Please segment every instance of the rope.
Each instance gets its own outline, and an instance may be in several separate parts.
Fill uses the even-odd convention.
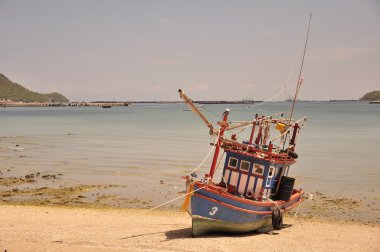
[[[276,202],[272,200],[267,196],[263,196],[263,199],[267,200],[267,201],[272,203],[276,206],[274,207],[277,207],[280,211],[281,209]]]
[[[298,213],[299,208],[301,204],[302,203],[299,203],[296,208],[296,211],[294,215],[293,216],[292,220],[292,224],[294,224],[295,219]],[[300,196],[300,202],[302,198]]]
[[[239,107],[234,108],[230,108],[230,110],[234,110],[247,109],[255,108],[260,106],[275,99],[276,98],[284,92],[286,91],[286,86],[284,86],[280,91],[270,98],[264,101],[251,106]]]
[[[133,216],[133,217],[137,217],[145,214],[153,210],[168,204],[182,198],[187,196],[188,195],[205,188],[207,186],[207,182],[206,185],[197,189],[180,196],[168,201],[161,204],[157,206],[151,208],[144,211],[139,214]],[[85,234],[81,234],[79,238],[73,241],[58,247],[57,247],[47,251],[50,251],[48,252],[55,251],[58,249],[62,249],[64,247],[69,245],[80,241],[84,239],[85,238]],[[100,232],[102,232],[116,225],[117,224],[114,224],[107,226],[102,229],[100,229]]]
[[[285,87],[287,87],[291,77],[295,71],[295,68],[297,60],[299,57],[301,50],[303,44],[304,38],[305,37],[307,32],[308,26],[307,22],[305,28],[304,35],[305,33],[304,37],[303,35],[299,43],[298,50],[297,48],[297,53],[295,58],[290,72],[289,73],[288,78],[286,82]],[[290,111],[290,106],[289,109]]]
[[[141,213],[134,216],[134,217],[138,216],[143,215],[153,210],[161,207],[175,201],[187,196],[188,195],[205,188],[206,187],[208,182],[206,182],[206,185],[197,189],[180,196],[170,200],[151,208],[146,210]],[[220,131],[219,130],[218,135],[213,146],[212,147],[209,152],[203,160],[191,173],[195,172],[198,168],[200,168],[207,159],[216,145],[218,141],[220,133]],[[58,249],[60,249],[70,244],[83,240],[85,237],[85,235],[83,233],[78,239],[71,242],[55,248],[48,251],[54,251]],[[100,229],[100,231],[104,231],[114,226],[115,225],[109,225],[102,229]],[[222,158],[224,154],[225,153],[223,153]],[[220,159],[219,162],[220,164]]]
[[[253,126],[252,125],[252,124],[253,123],[249,124],[246,126],[242,128],[235,133],[235,131],[234,133],[232,129],[232,133],[237,135],[241,133],[243,131],[249,127]]]
[[[202,166],[207,159],[211,153],[212,151],[215,147],[218,141],[220,135],[220,131],[219,130],[218,135],[213,145],[208,153],[203,160],[190,174],[194,173],[194,172]]]
[[[233,110],[245,108],[253,108],[258,107],[268,102],[273,100],[286,91],[291,77],[295,71],[295,68],[297,60],[301,51],[302,45],[303,40],[304,42],[304,36],[302,36],[297,51],[296,56],[294,60],[291,68],[288,74],[288,76],[284,86],[281,90],[272,97],[262,102],[251,106],[238,108],[234,108],[230,109]],[[305,34],[306,33],[307,33],[308,26],[306,26]]]
[[[207,109],[205,105],[203,105],[202,108],[208,112],[217,119],[219,120],[220,119],[220,115],[216,113],[211,110]]]
[[[294,224],[295,219],[298,213],[298,211],[302,202],[301,202],[297,205],[295,214],[293,216],[292,220],[292,224]],[[312,200],[313,196],[313,194],[311,193],[309,193],[308,200]],[[301,200],[303,198],[300,198],[300,202]]]
[[[258,107],[264,104],[273,100],[279,96],[283,93],[286,92],[291,77],[295,71],[295,67],[297,62],[297,60],[300,54],[302,46],[302,42],[304,41],[304,36],[302,36],[297,51],[296,56],[294,60],[291,68],[288,74],[288,76],[284,86],[280,91],[273,96],[268,99],[264,101],[251,106],[238,107],[234,108],[230,108],[230,110],[250,109]],[[204,109],[213,114],[219,117],[220,116],[210,110],[207,109],[203,106]],[[308,29],[308,25],[306,25],[305,32],[306,35]]]
[[[221,161],[224,156],[225,152],[224,151],[219,160],[216,168],[215,171],[216,172],[220,165]]]
[[[187,193],[178,197],[163,203],[159,205],[152,208],[148,209],[147,210],[143,212],[138,215],[137,216],[145,214],[153,210],[163,206],[180,199],[181,198],[182,198],[190,194],[193,194],[195,192],[205,188],[207,186],[207,182],[206,185],[197,189]]]

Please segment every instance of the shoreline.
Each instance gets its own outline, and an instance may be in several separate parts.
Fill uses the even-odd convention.
[[[125,212],[134,211],[143,213],[147,212],[147,214],[153,213],[182,214],[188,216],[188,213],[185,212],[178,207],[172,208],[160,208],[154,209],[148,208],[144,208],[137,206],[132,206],[124,207],[120,208],[111,206],[103,205],[93,205],[89,204],[75,205],[51,204],[43,204],[45,205],[28,203],[23,204],[13,203],[8,203],[0,202],[0,208],[5,207],[13,208],[17,208],[56,209],[76,210],[80,211],[85,210],[93,211],[116,212]],[[288,220],[287,222],[302,221],[306,221],[324,223],[332,223],[346,225],[361,225],[373,227],[380,227],[380,222],[369,222],[361,220],[334,219],[324,218],[321,216],[316,215],[314,216],[300,215],[298,211],[297,213],[293,210],[285,214],[284,218]],[[285,226],[284,229],[289,223],[284,222]]]
[[[0,102],[0,107],[6,108],[7,107],[93,107],[112,106],[130,106],[133,104],[129,102],[98,101],[94,102]]]
[[[69,187],[48,187],[44,186],[33,189],[20,189],[14,188],[0,191],[0,206],[51,207],[74,209],[93,209],[124,210],[128,209],[147,210],[155,207],[169,201],[174,198],[185,196],[184,192],[174,195],[164,194],[165,196],[154,201],[144,197],[139,197],[135,195],[128,197],[121,196],[113,193],[114,188],[123,189],[123,186],[111,185],[78,185]],[[380,216],[378,216],[378,205],[375,201],[370,204],[357,200],[346,198],[330,197],[318,192],[314,192],[312,200],[306,199],[301,205],[290,212],[287,216],[311,220],[317,220],[333,222],[348,222],[370,225],[380,225]],[[162,206],[158,210],[177,212],[184,199],[179,198],[178,200]]]
[[[182,101],[123,101],[89,101],[57,102],[33,102],[11,101],[0,101],[0,107],[6,108],[7,107],[91,107],[112,106],[116,106],[120,107],[125,106],[131,106],[134,104],[182,104]],[[224,105],[228,104],[237,105],[251,105],[261,103],[264,101],[260,100],[223,100],[217,101],[209,100],[201,100],[197,101],[194,101],[194,103],[206,105]],[[300,100],[297,102],[316,102],[339,103],[356,103],[379,104],[380,101],[353,100],[341,99],[343,100]],[[270,101],[274,103],[281,102],[292,102],[287,100],[283,100],[279,101]]]
[[[146,210],[136,209],[98,209],[38,206],[24,206],[0,205],[0,214],[2,221],[0,228],[0,250],[5,251],[142,251],[199,251],[203,250],[218,251],[244,251],[251,249],[266,251],[303,251],[307,250],[318,251],[329,251],[333,250],[346,251],[377,251],[380,247],[380,226],[347,222],[314,220],[299,218],[285,217],[284,222],[287,226],[279,231],[273,231],[265,234],[251,233],[235,235],[227,234],[212,234],[200,237],[191,237],[191,220],[187,213],[176,211],[155,210],[147,213]]]
[[[147,188],[152,192],[149,194],[140,194],[136,188],[124,185],[114,184],[82,184],[78,182],[73,182],[69,183],[65,178],[65,174],[59,173],[32,173],[15,176],[10,169],[5,171],[0,171],[0,205],[21,206],[37,206],[79,208],[90,209],[150,209],[166,202],[170,202],[159,209],[177,211],[182,203],[186,192],[183,188],[177,187],[173,190],[173,185],[162,180],[158,183],[157,187]],[[301,205],[290,212],[290,216],[294,215],[306,219],[314,219],[334,221],[346,221],[367,224],[380,224],[380,217],[378,214],[380,210],[380,205],[379,198],[375,196],[367,198],[349,198],[337,195],[333,196],[316,191],[314,191],[311,198],[309,192],[305,192],[306,199]],[[173,202],[169,201],[180,196],[184,197]]]

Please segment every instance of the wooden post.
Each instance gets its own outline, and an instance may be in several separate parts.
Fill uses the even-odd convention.
[[[255,121],[253,122],[252,129],[249,141],[249,145],[250,145],[252,144],[255,131],[255,129],[258,117],[258,114],[256,114],[255,117]]]
[[[298,123],[295,123],[293,132],[292,137],[290,141],[289,146],[293,146],[292,150],[294,150],[295,146],[295,141],[297,133],[297,131],[299,127]]]
[[[259,131],[256,138],[255,143],[257,145],[259,145],[262,137],[262,128],[259,123]],[[263,116],[259,119],[261,119],[265,116]]]
[[[271,141],[269,144],[268,150],[269,154],[269,159],[273,158],[272,157],[273,145]]]
[[[229,108],[228,110],[227,108],[223,114],[223,121],[225,124],[221,126],[220,131],[215,149],[215,150],[211,166],[209,174],[211,180],[212,180],[216,167],[218,158],[219,156],[220,149],[220,145],[221,145],[225,129],[227,125],[227,120],[229,112]]]

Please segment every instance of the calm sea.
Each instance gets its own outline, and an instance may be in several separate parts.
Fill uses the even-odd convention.
[[[113,107],[109,109],[95,107],[21,108],[0,108],[0,171],[8,170],[16,176],[36,172],[51,174],[63,173],[59,185],[86,184],[112,184],[125,186],[124,193],[129,196],[149,195],[155,197],[166,191],[178,192],[184,190],[182,175],[186,175],[200,163],[211,148],[209,144],[211,140],[207,128],[197,116],[190,112],[184,111],[185,104],[138,104],[128,107]],[[300,159],[289,173],[297,179],[297,185],[308,191],[316,191],[353,198],[372,195],[380,190],[380,146],[380,105],[374,105],[358,102],[299,102],[296,106],[295,119],[307,114],[308,121],[298,140],[297,151]],[[272,102],[253,108],[248,108],[241,105],[206,105],[203,112],[215,125],[226,107],[231,108],[230,119],[235,120],[253,119],[255,114],[271,114],[276,112],[289,110],[289,103],[281,102]],[[209,167],[211,156],[203,167],[198,170],[200,174],[206,173]],[[248,136],[243,134],[241,140]]]

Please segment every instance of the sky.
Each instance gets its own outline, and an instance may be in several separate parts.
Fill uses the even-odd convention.
[[[282,100],[293,94],[297,82],[310,11],[312,15],[309,39],[302,75],[304,79],[299,98],[307,100],[358,99],[367,92],[380,89],[380,0],[356,0],[283,1],[226,1],[222,0],[124,1],[67,0],[61,1],[39,0],[0,0],[0,72],[12,80],[32,90],[44,93],[58,91],[73,101],[114,100],[126,101],[179,100],[177,89],[181,88],[194,100],[239,100],[244,99],[267,100]]]

